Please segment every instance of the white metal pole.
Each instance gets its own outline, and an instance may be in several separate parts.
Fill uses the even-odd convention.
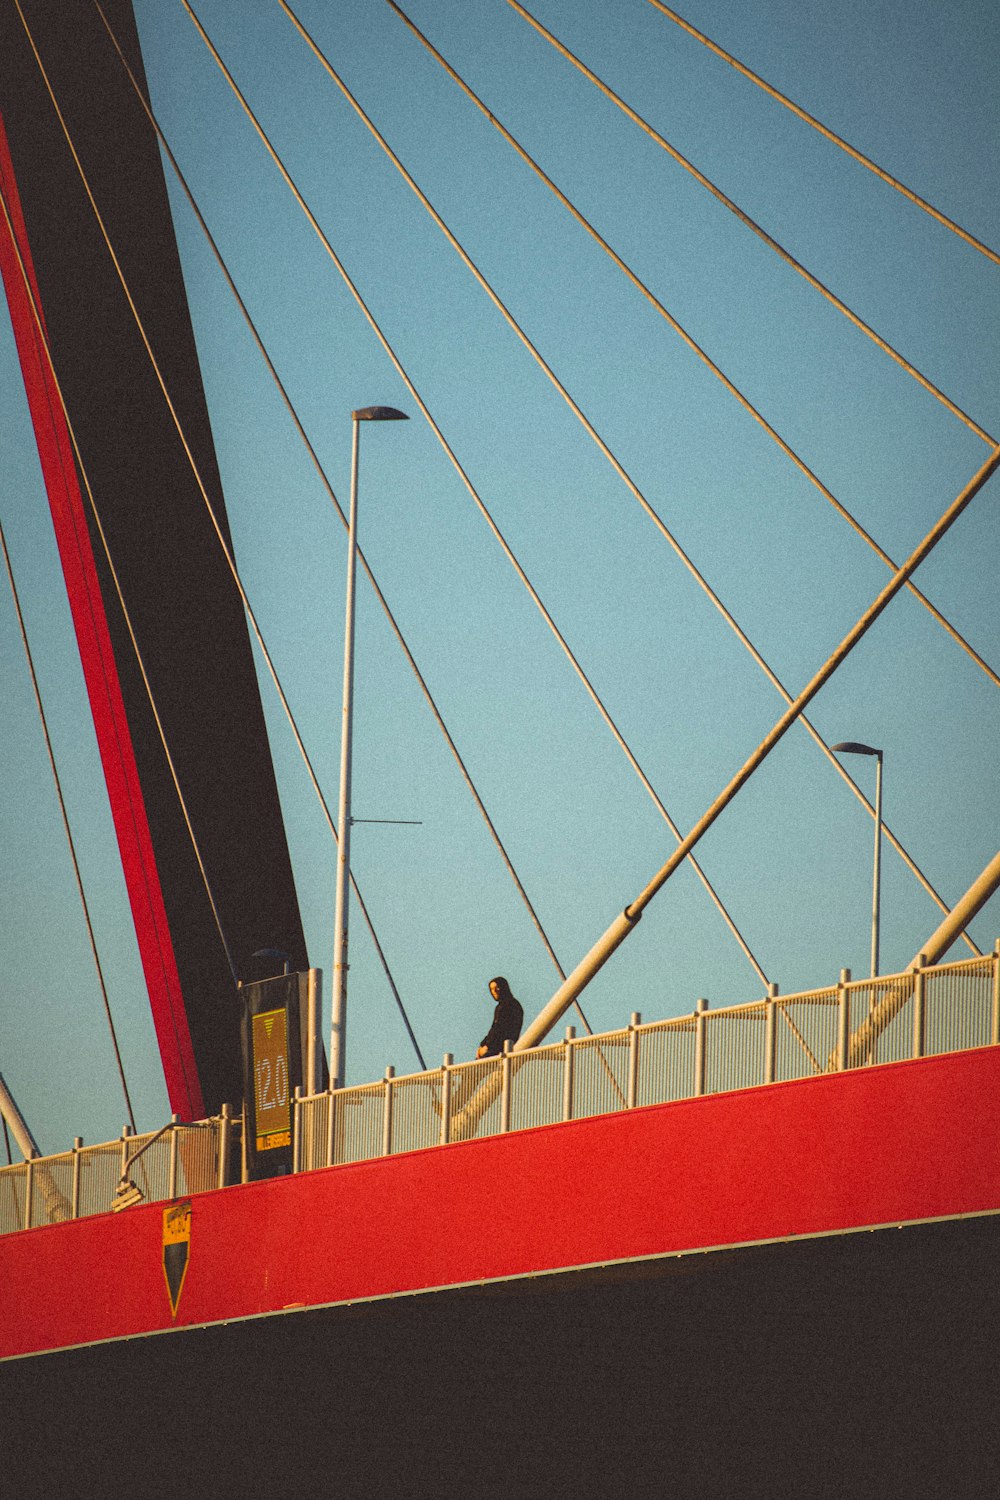
[[[348,545],[340,781],[338,811],[338,848],[331,1011],[330,1074],[331,1088],[343,1087],[345,1075],[348,945],[348,921],[350,838],[350,810],[356,565],[359,437],[359,420],[356,415],[352,419],[352,458]]]
[[[874,860],[871,970],[871,977],[877,977],[879,973],[880,899],[880,876],[882,829],[882,787],[883,753],[880,749],[877,754],[875,815],[875,837]]]

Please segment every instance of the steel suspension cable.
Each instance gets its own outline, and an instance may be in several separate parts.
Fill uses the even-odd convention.
[[[681,836],[617,726],[559,629],[430,411],[315,217],[263,128],[192,9],[188,0],[182,1],[204,41],[286,183],[332,261],[465,487],[545,621],[562,648],[574,670],[644,786],[677,838]],[[699,865],[693,861],[692,866],[757,975],[767,984],[766,976]]]
[[[1000,255],[895,177],[727,51],[660,0],[648,1],[667,18],[779,103],[912,203],[994,263],[1000,264]]]
[[[11,591],[20,634],[60,811],[61,818],[69,849],[75,882],[83,913],[89,943],[96,970],[103,1006],[111,1039],[129,1121],[134,1133],[137,1128],[103,970],[99,954],[69,818],[27,632],[3,526],[0,521],[0,546]]]
[[[321,484],[345,528],[348,520],[286,388],[273,362],[176,158],[103,13],[99,0],[95,0],[95,5],[141,104],[191,208],[264,363],[311,461]],[[534,906],[529,897],[415,658],[360,546],[358,558],[394,634],[510,876],[553,964],[562,979],[565,972]],[[587,1033],[592,1035],[592,1028],[581,1007],[576,1007]],[[413,1038],[416,1053],[421,1056],[419,1048]]]
[[[575,67],[676,162],[766,244],[788,265],[931,395],[986,443],[993,447],[996,441],[992,436],[845,303],[703,173],[547,29],[517,0],[505,1],[566,59]]]
[[[114,267],[213,527],[308,772],[335,841],[337,837],[336,829],[262,633],[238,572],[231,550],[221,529],[138,310],[112,244],[83,167],[20,5],[20,0],[14,0],[19,16]],[[236,974],[201,859],[183,798],[133,633],[129,627],[133,645],[146,685],[174,782],[219,931],[220,937],[235,981]],[[395,999],[422,1066],[423,1060],[363,898],[352,874],[351,884]],[[33,297],[23,262],[18,255],[40,337],[45,341],[43,323]],[[114,577],[114,569],[92,492],[88,483],[88,497]],[[56,382],[67,423],[72,437],[72,428],[64,399]],[[124,613],[125,607],[121,590],[115,575],[116,590]],[[46,341],[46,355],[55,382],[55,372]],[[74,449],[82,470],[80,453],[73,436]],[[12,229],[5,201],[4,212]]]
[[[671,547],[677,557],[785,701],[791,703],[791,695],[687,553],[516,320],[344,84],[291,13],[285,0],[278,0],[320,60],[477,281],[585,429],[605,458]],[[649,793],[678,839],[680,834],[574,657],[549,619],[552,628],[589,692]],[[808,720],[803,717],[803,724],[840,776],[874,817],[875,809]],[[888,838],[942,912],[949,909],[898,840],[882,824]],[[702,876],[707,889],[753,965],[760,970],[724,908]],[[545,616],[550,619],[518,563],[514,560],[519,575]],[[469,489],[510,557],[514,559],[478,497]]]
[[[385,0],[428,51],[558,200],[667,323],[825,499],[891,571],[895,572],[898,566],[841,501],[832,492],[680,323],[559,187],[420,30],[394,0]],[[910,581],[907,587],[935,619],[999,689],[1000,676],[935,605]]]
[[[906,578],[926,559],[1000,465],[1000,447],[996,447],[895,575],[855,623],[828,658],[664,864],[630,905],[619,915],[515,1044],[517,1052],[536,1045],[628,936],[634,931],[647,905],[674,874],[683,861],[779,743],[810,702],[835,673],[903,587]]]

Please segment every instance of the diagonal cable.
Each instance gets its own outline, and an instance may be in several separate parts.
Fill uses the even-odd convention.
[[[135,1134],[136,1124],[103,970],[97,946],[69,819],[31,650],[3,527],[0,521],[0,545],[13,599],[20,634],[57,797],[64,830],[69,848],[75,881],[83,912],[89,942],[95,966],[105,1014],[111,1038],[129,1121]]]
[[[860,151],[727,51],[660,0],[648,1],[667,18],[779,103],[912,203],[994,263],[1000,264],[1000,255]]]
[[[137,96],[184,193],[255,344],[327,495],[345,528],[348,521],[284,384],[274,364],[174,154],[105,17],[99,0],[95,0],[95,5]],[[378,601],[416,679],[439,728],[550,958],[561,978],[565,978],[565,973],[534,906],[525,889],[436,702],[363,552],[359,546],[358,556]],[[587,1033],[592,1035],[592,1028],[581,1007],[576,1007]]]
[[[109,237],[86,175],[54,93],[49,79],[20,5],[20,0],[14,0],[27,37],[64,135],[107,248],[149,359],[189,463],[194,478],[201,494],[217,537],[222,548],[245,610],[266,663],[311,779],[314,788],[318,796],[328,824],[335,840],[337,836],[335,826],[306,750],[286,696],[241,580],[230,548],[221,529],[193,455],[185,435],[173,402],[168,391],[149,339]],[[398,1008],[402,1013],[422,1066],[423,1062],[399,995],[373,927],[369,913],[352,874],[351,883],[380,958]],[[40,335],[45,339],[39,313],[32,297],[33,312]],[[100,523],[93,496],[88,485],[88,493],[95,519],[100,529]],[[189,831],[200,866],[201,861],[193,831],[188,820]],[[159,733],[172,770],[172,764],[161,726]],[[174,782],[183,810],[185,803],[175,774]],[[220,937],[228,958],[229,952],[222,929],[219,924]],[[210,901],[214,909],[214,903],[204,870],[203,876]],[[154,714],[156,714],[156,707],[147,681],[147,691]],[[22,261],[21,268],[31,296],[30,287]],[[46,345],[46,353],[55,378],[54,368]],[[101,529],[102,541],[107,554],[107,544]],[[124,611],[124,602],[119,588],[119,597]],[[108,552],[109,566],[113,566]],[[4,203],[4,213],[8,212]],[[60,400],[64,399],[60,390]],[[67,424],[69,418],[66,412]],[[139,657],[140,669],[142,664]],[[79,462],[79,450],[77,456]]]
[[[516,321],[497,294],[426,197],[353,97],[311,40],[305,37],[311,48],[337,83],[355,110],[397,168],[474,277],[550,381],[563,398],[606,459],[668,543],[677,557],[723,618],[771,683],[789,705],[792,701],[792,697],[723,602],[668,528],[654,508],[571,395]],[[676,837],[680,835],[653,789],[605,710],[599,699],[545,611],[543,606],[506,544],[481,501],[475,493],[463,472],[459,469],[472,495],[517,569],[522,580],[549,623],[602,714],[605,718],[650,795],[657,804]],[[852,788],[874,818],[874,808],[807,719],[803,715],[803,724],[822,749],[845,783]],[[947,906],[895,837],[886,829],[886,835],[923,886],[942,911],[948,911]],[[286,173],[286,179],[292,188],[331,255],[333,251]],[[742,945],[742,941],[721,903],[710,890],[719,909]],[[379,332],[384,346],[394,359],[391,350]],[[283,8],[288,11],[286,0],[279,0]],[[295,23],[301,34],[305,35],[299,23]],[[757,967],[752,955],[750,961]],[[264,136],[269,149],[275,154]],[[397,368],[402,373],[401,366],[397,363]],[[444,445],[444,438],[438,437]],[[452,459],[458,468],[457,460]],[[249,108],[244,101],[244,108]]]
[[[949,411],[991,447],[997,441],[982,427],[924,375],[777,241],[644,119],[546,28],[517,0],[507,0],[508,4],[633,122],[782,259],[851,322],[857,328]]]
[[[204,41],[286,183],[313,228],[354,299],[438,440],[458,475],[548,626],[558,641],[589,695],[676,838],[681,836],[617,726],[554,621],[431,413],[420,394],[333,248],[267,135],[187,0],[182,1]],[[693,861],[693,867],[755,971],[766,985],[766,976],[700,867]]]
[[[697,342],[573,203],[421,31],[394,0],[385,0],[422,44],[528,166],[680,338],[722,384],[822,496],[893,573],[897,565],[850,511],[831,491]],[[1000,676],[911,580],[907,586],[911,592],[996,686],[1000,688]]]

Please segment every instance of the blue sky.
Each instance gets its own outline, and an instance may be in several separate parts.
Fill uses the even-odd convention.
[[[674,843],[275,171],[178,0],[135,0],[154,107],[317,449],[345,504],[349,485],[351,408],[384,401],[410,411],[415,420],[363,433],[361,541],[564,965],[570,969],[663,862]],[[454,449],[664,801],[685,831],[718,793],[784,708],[544,375],[538,371],[275,3],[193,0],[196,9]],[[889,577],[887,571],[567,216],[381,0],[301,0],[296,12],[627,470],[791,691],[801,688]],[[879,541],[900,562],[979,467],[988,449],[814,293],[548,46],[503,0],[415,0],[403,7],[679,320]],[[998,431],[999,270],[768,100],[642,0],[535,0],[530,10],[818,276],[988,430]],[[374,601],[361,589],[355,750],[355,815],[422,820],[421,827],[357,826],[353,865],[428,1060],[471,1055],[489,1019],[486,980],[501,971],[532,1016],[554,990],[557,977]],[[687,0],[684,16],[994,248],[1000,245],[996,83],[1000,13],[988,4]],[[345,539],[187,207],[171,183],[180,246],[241,572],[332,805],[336,803]],[[45,1149],[110,1137],[124,1114],[9,597],[0,597],[2,1070]],[[885,817],[943,894],[957,900],[996,850],[1000,697],[989,681],[909,597],[900,597],[814,704],[810,716],[828,741],[858,739],[885,747]],[[699,857],[770,978],[788,992],[868,970],[872,823],[801,730],[792,732],[699,847]],[[154,1125],[168,1108],[9,324],[0,316],[1,513],[22,595],[140,1124]],[[760,982],[686,868],[660,894],[583,1003],[596,1029],[759,997]],[[994,667],[1000,666],[996,607],[996,480],[959,522],[916,580]],[[262,689],[312,963],[329,973],[335,851],[268,682]],[[416,1065],[364,929],[353,922],[347,1074],[352,1082]],[[937,924],[937,912],[891,849],[884,852],[882,969],[904,966]],[[1000,932],[1000,901],[976,919],[981,948]],[[871,794],[873,767],[854,763]]]

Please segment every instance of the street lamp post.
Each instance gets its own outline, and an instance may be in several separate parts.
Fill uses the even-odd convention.
[[[857,742],[841,742],[831,747],[835,753],[857,754],[876,757],[875,835],[871,955],[871,978],[877,977],[879,972],[880,883],[881,846],[882,838],[882,784],[883,750]]]
[[[355,598],[359,448],[359,424],[363,421],[390,421],[407,420],[406,414],[392,407],[374,406],[352,411],[352,460],[348,544],[340,780],[338,810],[338,846],[333,963],[331,1037],[329,1067],[331,1089],[344,1085],[345,1067],[348,948],[348,914],[351,812],[350,807],[351,776]]]

